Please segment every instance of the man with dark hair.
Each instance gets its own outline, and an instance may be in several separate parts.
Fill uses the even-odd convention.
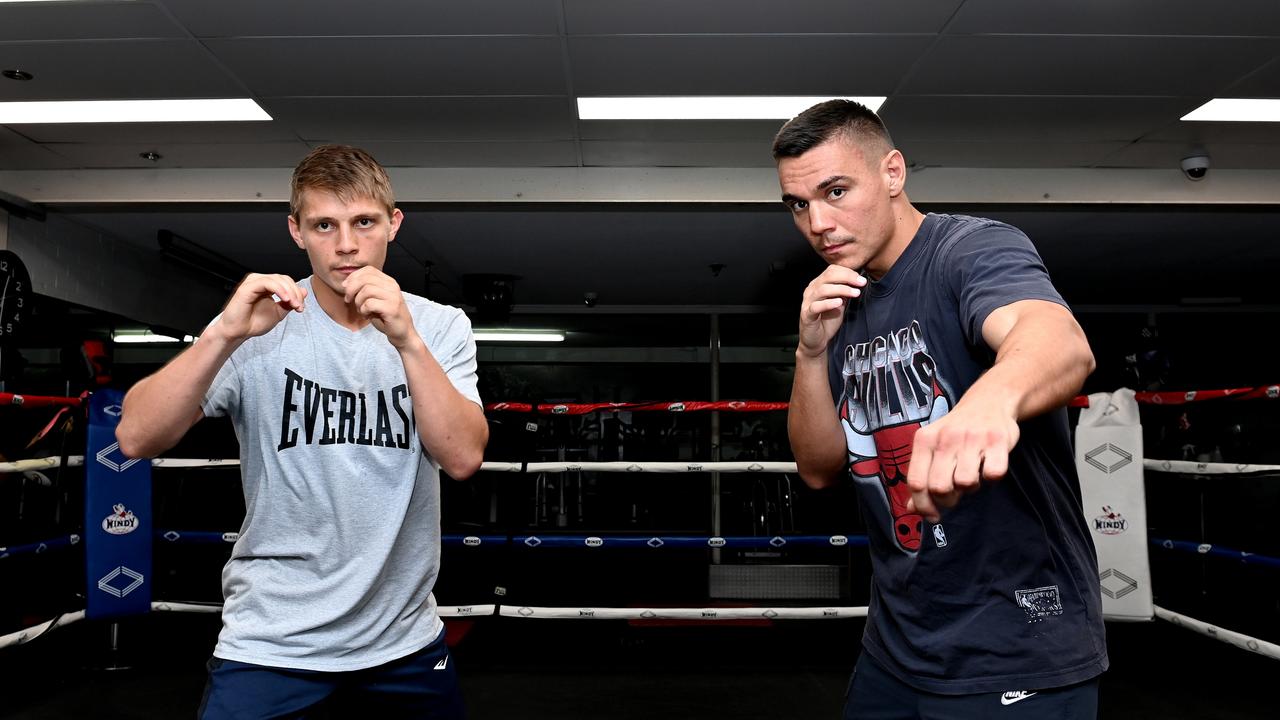
[[[1097,677],[1108,667],[1096,559],[1083,514],[1065,408],[1095,366],[1088,342],[1025,234],[989,219],[918,212],[905,194],[906,164],[876,113],[853,101],[833,100],[812,107],[783,126],[772,145],[784,201],[802,234],[829,265],[803,292],[788,429],[799,472],[808,485],[821,488],[851,474],[867,518],[873,573],[869,615],[844,714],[845,718],[1094,718],[1097,712]]]
[[[316,707],[333,697],[371,718],[461,719],[464,709],[432,591],[440,564],[439,469],[460,480],[478,470],[489,434],[477,391],[476,352],[469,322],[463,312],[405,292],[381,269],[402,221],[386,171],[362,149],[329,144],[313,150],[294,170],[288,227],[294,241],[308,255],[313,275],[297,282],[286,275],[248,274],[194,345],[127,393],[117,435],[122,453],[132,457],[150,457],[175,445],[193,424],[205,416],[230,416],[240,443],[246,517],[223,575],[223,628],[209,664],[209,680],[199,713],[201,720],[311,717]]]

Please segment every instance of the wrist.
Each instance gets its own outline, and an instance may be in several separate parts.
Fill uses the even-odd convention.
[[[416,332],[410,332],[406,337],[398,341],[392,341],[393,345],[402,357],[415,356],[420,356],[428,351],[424,341]]]
[[[816,364],[825,365],[827,361],[827,350],[825,347],[816,351],[808,350],[801,346],[798,346],[795,355],[795,360],[797,365],[804,364]]]
[[[223,323],[219,322],[206,327],[205,331],[196,338],[196,344],[217,352],[224,352],[228,354],[233,351],[244,342],[245,338],[234,336],[228,332]]]

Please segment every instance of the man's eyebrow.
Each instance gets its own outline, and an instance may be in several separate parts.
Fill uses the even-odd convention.
[[[821,191],[834,184],[841,183],[847,184],[852,181],[848,176],[840,175],[835,175],[827,178],[821,182],[816,187],[817,190]],[[782,194],[782,201],[784,204],[800,199],[795,196],[790,194]]]
[[[822,190],[833,184],[840,183],[847,183],[851,180],[848,176],[840,175],[836,175],[827,178],[817,185],[817,189]]]

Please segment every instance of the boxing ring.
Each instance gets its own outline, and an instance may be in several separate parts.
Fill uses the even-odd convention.
[[[548,528],[445,534],[441,543],[452,553],[511,557],[565,550],[604,556],[617,551],[663,559],[664,553],[703,552],[710,567],[721,565],[719,553],[736,549],[776,557],[783,551],[809,549],[816,553],[863,553],[867,538],[859,532],[812,534],[793,532],[785,517],[795,463],[752,458],[732,461],[486,461],[480,471],[495,482],[533,484],[533,517],[550,519]],[[93,406],[84,454],[64,454],[0,462],[0,482],[48,488],[57,472],[64,487],[83,474],[85,531],[0,547],[0,564],[84,553],[87,606],[0,636],[0,650],[32,642],[54,630],[89,618],[107,621],[153,612],[218,613],[221,605],[152,597],[154,552],[160,548],[221,547],[228,551],[238,532],[154,526],[151,522],[151,482],[164,485],[166,472],[180,470],[195,478],[208,471],[236,469],[239,460],[164,457],[145,462],[123,458],[114,444],[113,423],[118,422],[120,395],[101,390],[95,398],[58,398],[0,394],[0,405],[12,406],[5,412],[54,409],[56,415],[27,447],[58,429],[69,433],[67,418]],[[1079,398],[1072,404],[1082,412],[1075,432],[1086,519],[1098,546],[1104,613],[1109,621],[1163,621],[1265,657],[1280,659],[1280,644],[1155,604],[1149,567],[1154,556],[1193,556],[1202,561],[1272,570],[1280,567],[1280,557],[1212,543],[1208,538],[1168,538],[1149,532],[1147,494],[1158,494],[1166,483],[1238,480],[1269,484],[1280,478],[1280,466],[1144,457],[1138,405],[1173,406],[1201,402],[1264,401],[1280,397],[1280,386],[1180,393],[1135,393],[1125,390]],[[720,534],[718,526],[703,534],[562,532],[566,514],[572,514],[574,488],[581,492],[585,475],[607,489],[610,478],[645,477],[656,474],[698,476],[724,477],[726,485],[744,477],[771,478],[777,490],[767,504],[782,519],[768,524],[776,533]],[[610,620],[709,623],[725,621],[832,620],[865,617],[867,607],[833,602],[803,604],[806,593],[775,589],[769,601],[761,603],[723,602],[687,607],[550,606],[505,600],[501,581],[490,597],[473,604],[439,606],[441,617],[483,623],[485,618]],[[724,402],[531,404],[497,403],[486,407],[487,413],[554,417],[611,413],[773,412],[786,409],[786,403]],[[131,472],[130,497],[122,499],[121,479]],[[131,549],[117,548],[122,538],[135,544]]]

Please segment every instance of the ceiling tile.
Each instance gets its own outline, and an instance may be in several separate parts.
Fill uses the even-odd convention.
[[[565,93],[562,48],[559,40],[552,38],[395,38],[290,38],[210,40],[206,44],[228,68],[235,72],[256,95],[267,97],[485,95],[545,95]]]
[[[935,33],[941,30],[963,0],[935,0],[905,3],[898,0],[863,0],[859,2],[831,2],[827,0],[789,0],[785,3],[769,0],[618,0],[603,3],[599,0],[564,0],[567,31],[572,34],[770,34],[795,33]]]
[[[160,0],[196,37],[307,36],[349,36],[557,34],[558,0],[468,0],[461,2],[446,0],[362,0],[357,5],[329,0],[219,0]]]
[[[1250,97],[1273,98],[1280,97],[1280,49],[1277,49],[1277,57],[1248,75],[1242,78],[1236,83],[1223,89],[1217,96],[1221,97]]]
[[[184,30],[173,22],[161,9],[150,3],[136,2],[84,3],[57,2],[53,3],[0,3],[0,41],[37,41],[106,38],[179,38],[187,36]]]
[[[1105,165],[1112,167],[1151,167],[1178,168],[1182,158],[1203,152],[1211,157],[1211,175],[1213,168],[1224,169],[1269,169],[1280,167],[1280,141],[1267,144],[1240,142],[1226,139],[1197,145],[1178,142],[1146,142],[1125,147],[1106,159]]]
[[[139,143],[139,152],[157,144],[183,144],[222,143],[237,144],[292,141],[298,138],[291,129],[279,122],[254,122],[204,123],[62,124],[13,125],[25,135],[39,142],[58,143],[99,143],[108,144]]]
[[[1009,142],[995,140],[987,142],[919,141],[899,142],[899,146],[910,165],[917,166],[967,167],[1026,168],[1079,167],[1093,167],[1127,144],[1122,142],[1100,143],[1073,143],[1022,141]]]
[[[1280,50],[1280,41],[1265,39],[1091,37],[982,37],[949,37],[941,39],[898,91],[903,94],[933,94],[956,95],[976,94],[1099,95],[1212,95],[1271,60]]]
[[[968,0],[960,8],[948,29],[948,33],[959,33],[1143,35],[1239,35],[1244,36],[1275,35],[1280,27],[1280,4],[1272,0],[1235,0],[1210,6],[1201,0],[1075,0],[1063,3],[1028,3],[1023,0]]]
[[[914,37],[821,36],[795,37],[605,37],[571,38],[570,43],[574,89],[579,96],[642,95],[888,95],[906,70],[929,45],[930,39]],[[805,62],[783,63],[778,58],[805,58]]]
[[[361,146],[387,167],[555,167],[578,166],[577,145],[571,141],[518,142],[478,141],[474,142],[395,142],[368,142]]]
[[[722,142],[666,142],[644,141],[583,141],[582,146],[583,166],[628,167],[656,166],[661,167],[774,167],[768,143]]]
[[[571,140],[573,136],[570,105],[565,98],[330,98],[326,99],[288,98],[267,102],[269,112],[283,125],[294,129],[301,138],[314,142],[452,142],[518,140],[546,141]]]
[[[190,40],[84,40],[28,43],[0,43],[0,68],[20,68],[34,74],[35,80],[20,83],[3,80],[4,100],[136,99],[155,98],[210,98],[245,97],[244,89],[215,62],[197,42]]]
[[[897,144],[907,146],[918,141],[951,142],[1016,142],[1091,143],[1130,142],[1157,128],[1173,122],[1195,106],[1195,101],[1183,98],[1025,97],[897,97],[881,113]]]
[[[182,168],[293,167],[311,149],[303,142],[242,144],[229,143],[189,144],[161,144],[143,145],[138,143],[125,145],[64,143],[51,144],[44,146],[73,162],[79,168]],[[162,156],[159,161],[151,161],[140,156],[144,152],[154,152]]]
[[[42,146],[29,140],[10,130],[0,126],[0,169],[11,170],[18,169],[25,170],[74,168],[74,163]]]
[[[578,125],[581,137],[586,140],[613,140],[671,142],[697,141],[714,142],[740,141],[755,142],[767,148],[784,121],[780,120],[752,120],[716,121],[580,121]]]

